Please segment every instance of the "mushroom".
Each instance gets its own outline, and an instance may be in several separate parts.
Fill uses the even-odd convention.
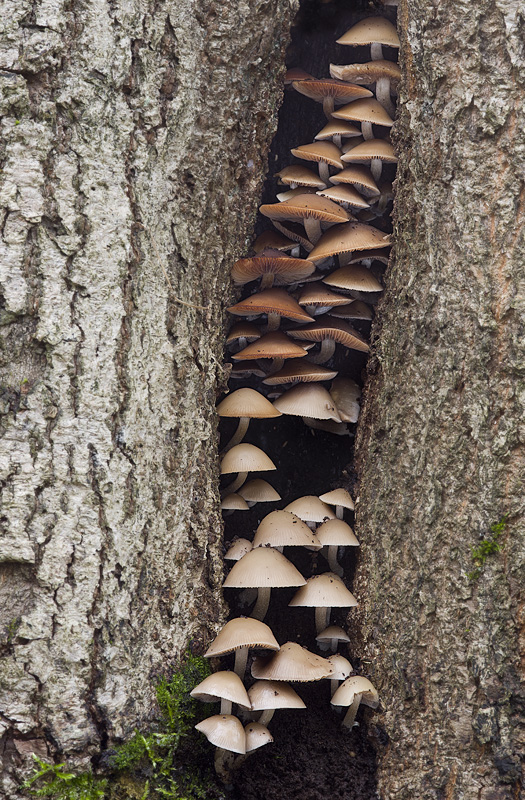
[[[360,407],[357,401],[361,394],[361,390],[357,383],[351,379],[347,378],[339,378],[332,382],[329,392],[337,408],[341,418],[345,422],[356,423],[358,419],[360,411]]]
[[[366,141],[350,150],[341,157],[341,160],[347,163],[369,162],[371,172],[375,180],[379,181],[381,177],[383,163],[397,163],[398,160],[394,153],[392,145],[383,139],[369,138],[365,137]]]
[[[346,643],[350,641],[350,638],[340,626],[330,626],[316,635],[316,641],[319,643],[320,649],[326,649],[330,648],[333,653],[336,653],[338,642],[341,641]]]
[[[335,224],[348,221],[350,215],[342,207],[325,198],[319,197],[315,194],[301,194],[288,200],[274,204],[261,205],[259,210],[265,216],[273,220],[281,220],[290,221],[301,220],[309,240],[315,245],[322,233],[321,222]],[[312,264],[312,273],[314,268]]]
[[[339,682],[348,678],[353,670],[352,666],[348,659],[339,654],[335,654],[327,657],[327,659],[330,663],[332,665],[333,671],[330,677],[330,691],[332,697],[339,686]]]
[[[240,677],[235,672],[229,671],[219,671],[208,676],[190,692],[191,696],[200,701],[210,703],[221,700],[220,715],[231,715],[232,711],[232,704],[234,703],[247,709],[251,709],[251,703],[248,695]]]
[[[311,317],[305,313],[293,298],[283,289],[271,288],[253,294],[227,309],[230,313],[241,316],[267,314],[268,318],[267,332],[272,332],[279,328],[281,316],[296,321],[311,321]]]
[[[294,386],[283,394],[274,402],[274,406],[284,414],[289,415],[300,416],[304,419],[325,420],[333,420],[337,422],[341,422],[339,415],[327,390],[323,387],[316,383],[302,383]]]
[[[343,164],[341,160],[341,151],[332,142],[323,141],[299,146],[291,150],[291,153],[298,158],[309,161],[318,162],[319,177],[326,186],[329,181],[329,171],[328,167],[332,166],[338,169],[343,169]]]
[[[348,222],[331,228],[325,232],[309,255],[310,260],[315,262],[323,260],[331,256],[352,253],[359,250],[381,249],[390,244],[390,236],[372,226],[354,222]]]
[[[365,167],[354,165],[343,170],[330,177],[330,182],[337,185],[342,184],[354,185],[358,187],[360,192],[367,197],[374,198],[378,198],[381,193],[369,169]]]
[[[313,188],[303,187],[296,187],[298,188],[291,189],[285,190],[287,191],[277,193],[276,197],[279,202],[283,202],[294,198],[300,195],[316,193]]]
[[[242,441],[248,429],[251,419],[259,419],[274,418],[281,415],[267,399],[260,393],[250,388],[240,388],[225,397],[216,409],[219,417],[232,418],[239,418],[237,430],[222,451],[226,452]]]
[[[338,576],[330,572],[308,578],[304,586],[299,589],[289,603],[290,607],[302,606],[309,607],[315,607],[315,617],[317,634],[326,628],[329,621],[331,607],[354,607],[358,605],[357,601]]]
[[[296,682],[308,682],[320,680],[330,676],[333,668],[328,660],[312,653],[295,642],[288,642],[282,645],[278,653],[269,659],[256,657],[253,662],[251,672],[252,676],[257,679]]]
[[[237,343],[239,349],[243,349],[248,343],[256,340],[261,337],[261,331],[253,324],[243,320],[243,321],[234,324],[231,328],[227,336],[226,341],[227,344]]]
[[[325,187],[325,183],[319,176],[311,170],[301,165],[291,165],[286,167],[274,176],[279,178],[280,182],[293,188],[301,187],[319,189]]]
[[[395,107],[391,99],[392,90],[396,89],[401,77],[400,67],[394,62],[381,59],[365,63],[360,63],[341,66],[330,64],[330,72],[333,78],[350,81],[358,84],[375,85],[376,98],[392,117],[395,113]]]
[[[339,105],[357,100],[361,98],[370,97],[373,93],[360,86],[354,85],[330,78],[296,81],[292,83],[293,88],[302,94],[314,100],[323,104],[323,110],[328,120],[330,120],[336,103]]]
[[[330,507],[319,499],[317,496],[308,495],[296,499],[290,503],[285,507],[285,511],[292,513],[308,524],[314,530],[317,524],[334,518],[334,513]]]
[[[233,541],[229,547],[224,557],[225,560],[237,561],[252,549],[252,544],[249,540],[242,538],[238,538]]]
[[[342,184],[340,185],[328,187],[317,192],[318,196],[326,197],[334,202],[339,203],[345,208],[347,207],[360,210],[364,210],[370,207],[368,202],[350,185]]]
[[[355,299],[350,301],[347,305],[339,306],[332,309],[331,314],[334,318],[349,319],[372,320],[372,312],[369,306],[365,303]]]
[[[305,285],[301,292],[298,301],[301,306],[305,307],[306,311],[314,317],[324,313],[337,306],[345,305],[349,302],[347,297],[328,290],[326,286],[321,282],[313,282]]]
[[[317,528],[316,533],[325,551],[328,563],[332,572],[341,577],[343,576],[343,570],[337,561],[338,547],[359,546],[359,543],[350,526],[341,519],[329,519]]]
[[[284,364],[284,359],[299,358],[307,355],[307,350],[301,345],[293,341],[283,332],[277,331],[266,334],[261,337],[258,341],[254,342],[232,357],[233,360],[239,360],[246,359],[248,362],[255,359],[273,359],[272,371],[281,369]],[[263,373],[263,378],[266,374],[267,373]]]
[[[239,493],[250,507],[261,502],[275,502],[281,499],[280,494],[266,481],[262,479],[255,479],[246,482],[240,489]]]
[[[253,245],[253,249],[256,254],[262,252],[267,249],[273,249],[281,251],[288,251],[296,249],[296,243],[277,231],[269,230],[262,233],[257,237]]]
[[[236,380],[237,379],[244,379],[251,376],[265,377],[266,373],[250,360],[242,360],[233,365],[230,374],[230,379]],[[231,357],[235,359],[235,355]]]
[[[224,456],[221,461],[220,470],[220,475],[238,473],[237,478],[224,490],[223,494],[226,495],[236,491],[245,482],[248,472],[276,470],[276,467],[272,460],[259,448],[251,444],[244,443],[233,446]]]
[[[330,315],[325,314],[310,325],[299,328],[289,332],[293,337],[322,343],[320,352],[314,356],[310,356],[310,361],[317,364],[324,363],[332,357],[335,351],[336,342],[348,348],[357,350],[361,352],[369,352],[369,346],[360,333],[347,323]],[[332,417],[341,422],[340,418]],[[281,406],[275,406],[281,411]]]
[[[273,737],[265,725],[258,722],[250,722],[245,726],[246,744],[246,752],[247,754],[265,745],[274,741]]]
[[[335,506],[336,510],[336,518],[343,519],[344,509],[354,510],[354,503],[350,494],[344,488],[339,488],[323,494],[324,495],[319,496],[322,501],[330,505]]]
[[[284,364],[283,368],[264,379],[263,383],[271,386],[289,383],[314,382],[329,380],[337,375],[337,372],[315,364],[307,360],[298,361],[294,360]]]
[[[353,676],[346,679],[336,691],[331,700],[331,704],[335,706],[349,706],[348,710],[342,722],[342,725],[349,728],[353,727],[356,714],[361,703],[375,709],[379,704],[379,696],[377,691],[373,685],[368,679],[361,676]]]
[[[301,709],[306,708],[306,705],[293,688],[286,683],[281,681],[269,680],[259,680],[254,683],[248,692],[248,697],[253,711],[262,711],[257,721],[264,726],[268,725],[272,718],[276,709],[290,708],[297,709]]]
[[[382,45],[398,49],[400,45],[399,38],[395,27],[388,19],[381,17],[370,17],[361,20],[349,29],[343,36],[336,40],[338,44],[352,46],[370,45],[370,51],[371,59],[375,61],[383,59]]]
[[[291,85],[294,81],[311,80],[315,80],[314,77],[301,68],[295,67],[293,68],[289,68],[286,72],[284,80],[284,85]]]
[[[230,752],[244,755],[246,751],[246,739],[244,729],[241,723],[235,716],[227,715],[216,715],[202,721],[195,725],[196,729],[204,734],[210,743],[218,748],[215,755],[215,771],[220,777],[225,778],[229,775],[230,769],[228,753]]]
[[[272,222],[276,229],[305,249],[308,254],[313,249],[314,245],[310,242],[305,233],[304,229],[301,225],[289,222],[286,225],[275,218]]]
[[[330,140],[340,149],[342,145],[342,137],[356,137],[360,136],[361,132],[356,126],[344,121],[334,119],[330,119],[320,132],[314,137],[316,141]]]
[[[248,617],[238,617],[227,622],[223,627],[204,655],[205,658],[219,657],[230,653],[235,652],[234,672],[242,679],[244,675],[249,648],[266,649],[274,651],[279,651],[279,645],[268,625],[261,621]]]
[[[253,542],[253,547],[271,547],[281,551],[286,546],[302,546],[317,550],[321,547],[315,535],[300,517],[288,510],[278,510],[270,513],[260,523],[256,531]]]
[[[224,497],[221,502],[221,510],[225,512],[225,516],[232,513],[234,511],[244,511],[249,509],[248,505],[244,499],[238,493],[232,493],[225,496]]]
[[[232,278],[237,285],[244,285],[261,277],[261,289],[271,288],[274,283],[283,284],[291,284],[302,281],[314,272],[315,267],[311,261],[284,255],[278,250],[268,249],[253,257],[241,259],[234,263],[232,270]]]
[[[258,588],[257,601],[250,616],[259,620],[264,620],[270,601],[271,589],[275,588],[305,585],[306,581],[293,564],[275,549],[267,547],[255,547],[238,561],[234,565],[223,584],[223,588]]]
[[[379,292],[383,290],[382,284],[378,281],[370,270],[359,264],[351,264],[340,268],[324,278],[323,282],[330,286],[332,286],[344,291],[373,292]]]
[[[373,98],[367,98],[342,107],[338,111],[334,112],[334,117],[348,121],[357,121],[361,123],[362,135],[365,140],[372,140],[374,137],[372,124],[391,128],[394,122],[385,109],[378,101]],[[356,148],[352,148],[351,152]]]

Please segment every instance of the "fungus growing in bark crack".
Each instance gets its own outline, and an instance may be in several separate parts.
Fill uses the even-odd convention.
[[[270,658],[255,657],[251,670],[252,676],[257,679],[293,682],[308,682],[320,680],[329,677],[332,672],[332,667],[328,660],[311,652],[294,642],[287,642],[281,646],[279,652]]]
[[[311,170],[301,165],[290,165],[276,174],[282,184],[289,185],[291,189],[304,187],[305,188],[321,189],[325,187],[325,182],[315,173]]]
[[[221,700],[220,715],[231,715],[232,711],[232,704],[234,703],[251,711],[251,702],[241,679],[236,672],[228,671],[219,671],[208,676],[191,691],[190,695],[201,702],[211,703]]]
[[[309,255],[309,259],[314,262],[321,261],[335,255],[340,257],[348,253],[353,253],[360,250],[381,249],[390,244],[390,236],[372,226],[354,222],[349,222],[341,225],[337,225],[325,232]]]
[[[265,216],[273,220],[295,221],[300,220],[304,227],[309,240],[314,245],[322,235],[321,222],[335,224],[350,220],[348,212],[340,206],[325,198],[321,198],[315,194],[301,194],[289,200],[274,204],[267,204],[260,206],[260,212]],[[313,272],[314,268],[313,264],[310,272]]]
[[[255,547],[237,562],[236,562],[223,584],[223,588],[258,588],[257,600],[250,617],[263,621],[268,609],[272,588],[301,586],[306,583],[305,579],[290,561],[278,551],[269,547]]]
[[[260,680],[255,682],[248,691],[248,696],[253,712],[259,711],[262,712],[258,719],[259,724],[267,726],[274,716],[275,710],[280,709],[303,709],[307,707],[304,702],[290,685],[284,682],[273,680]]]
[[[371,59],[375,61],[383,59],[383,45],[398,49],[400,45],[399,37],[395,27],[388,19],[381,17],[369,17],[360,21],[350,28],[343,36],[335,41],[339,44],[349,46],[355,46],[370,45],[370,53]]]
[[[332,653],[336,652],[339,641],[347,643],[350,642],[350,638],[340,626],[329,626],[316,635],[316,640],[319,644],[320,649],[331,649]]]
[[[376,181],[380,180],[382,172],[383,163],[397,163],[397,158],[394,153],[392,145],[383,139],[369,139],[352,149],[342,156],[342,160],[346,163],[352,163],[369,162],[371,173]]]
[[[312,550],[318,550],[322,548],[316,536],[299,516],[289,510],[276,510],[267,515],[261,522],[256,531],[253,542],[253,547],[272,547],[282,552],[284,547],[306,547]]]
[[[317,383],[304,383],[293,386],[273,402],[276,408],[286,415],[301,416],[304,421],[315,420],[332,420],[336,422],[341,422],[338,412],[327,390]]]
[[[251,419],[275,418],[281,415],[269,401],[260,393],[250,388],[241,388],[226,396],[217,407],[216,411],[219,417],[234,418],[239,420],[236,431],[222,451],[227,452],[242,441],[248,429]]]
[[[336,518],[343,519],[344,509],[353,510],[355,508],[353,500],[350,494],[344,488],[340,488],[325,493],[319,496],[320,500],[321,500],[329,505],[335,506],[336,512]]]
[[[286,362],[281,369],[263,380],[263,383],[272,386],[290,383],[316,382],[329,380],[336,377],[337,372],[315,364],[307,360]]]
[[[221,502],[221,510],[224,512],[225,516],[234,512],[235,511],[245,511],[250,510],[246,501],[238,494],[234,492],[224,496]]]
[[[289,603],[290,607],[304,606],[309,607],[315,607],[315,620],[317,633],[325,629],[329,623],[330,612],[332,607],[354,607],[358,605],[356,599],[338,576],[330,572],[310,577],[303,586],[299,589]]]
[[[319,281],[307,284],[303,288],[298,299],[299,304],[304,307],[309,314],[315,317],[328,311],[337,306],[348,304],[348,298],[344,296],[331,291]]]
[[[233,343],[237,343],[239,350],[244,348],[248,342],[256,341],[262,335],[259,329],[252,323],[245,321],[234,324],[227,335],[226,342],[229,346]]]
[[[329,392],[338,410],[339,415],[344,422],[356,423],[359,417],[360,409],[358,399],[361,395],[361,389],[352,379],[346,378],[338,378],[332,382]]]
[[[243,285],[261,278],[260,289],[271,288],[274,283],[288,285],[302,281],[314,272],[315,268],[313,263],[305,259],[294,258],[283,254],[277,250],[267,249],[254,257],[239,259],[232,267],[232,278],[236,284]]]
[[[314,100],[323,104],[323,110],[328,120],[331,119],[336,104],[341,105],[372,96],[372,92],[360,86],[351,84],[331,78],[316,79],[297,81],[292,83],[293,88],[302,94]]]
[[[310,325],[299,328],[288,333],[295,338],[319,342],[321,342],[321,351],[316,355],[310,355],[309,359],[312,363],[319,364],[325,363],[333,356],[337,343],[349,348],[362,352],[369,352],[369,346],[358,331],[344,321],[337,319],[330,315],[325,314]],[[323,417],[342,421],[336,417]],[[278,404],[277,409],[282,410]]]
[[[221,461],[221,475],[238,473],[237,478],[227,487],[223,491],[223,497],[234,492],[244,483],[249,472],[269,471],[277,469],[272,460],[259,448],[251,444],[243,443],[234,446],[224,455]]]
[[[348,659],[339,654],[335,654],[327,657],[327,659],[330,663],[332,665],[333,671],[330,677],[330,693],[332,697],[339,686],[340,682],[348,678],[353,670],[352,666]]]
[[[341,160],[341,151],[331,142],[323,141],[299,146],[291,150],[292,154],[301,159],[318,163],[319,177],[326,186],[329,181],[329,165],[338,169],[343,169],[343,164]]]
[[[367,197],[372,198],[378,198],[380,195],[380,190],[368,168],[357,165],[344,169],[330,178],[330,182],[337,185],[344,184],[357,186],[360,192]]]
[[[347,65],[336,65],[330,64],[330,73],[334,79],[350,81],[358,84],[375,85],[376,97],[391,117],[395,116],[395,107],[390,95],[395,92],[401,77],[401,71],[397,63],[381,59],[362,64],[358,63]]]
[[[261,502],[275,502],[281,499],[280,494],[266,481],[262,479],[254,479],[246,482],[239,490],[239,493],[247,503],[249,507]]]
[[[370,208],[370,205],[352,186],[344,184],[338,184],[340,185],[328,187],[317,192],[319,196],[325,197],[346,207],[356,210],[364,210]]]
[[[278,330],[282,316],[297,322],[313,320],[284,289],[270,288],[253,294],[227,309],[229,313],[241,316],[248,316],[265,314],[268,318],[267,332],[272,332]]]
[[[224,557],[225,560],[237,561],[252,549],[252,543],[248,540],[244,538],[238,538],[232,542]]]
[[[263,622],[250,617],[238,617],[227,622],[216,637],[204,655],[205,658],[219,657],[235,652],[234,672],[242,679],[244,675],[249,649],[265,649],[273,651],[279,651],[279,645],[268,625]]]
[[[357,538],[349,525],[340,519],[330,519],[320,525],[316,531],[319,541],[323,547],[323,554],[327,559],[331,571],[342,578],[344,572],[337,560],[338,549],[350,546],[354,547],[359,545]]]
[[[330,119],[320,132],[314,137],[316,141],[320,141],[331,140],[340,150],[342,145],[342,138],[348,138],[359,137],[361,133],[360,129],[353,125],[345,121],[334,119]]]
[[[366,99],[352,103],[339,109],[334,113],[334,117],[348,121],[360,122],[363,138],[366,140],[374,140],[373,124],[384,127],[392,127],[393,121],[383,106],[376,100],[372,98]],[[355,147],[348,151],[345,155],[352,153]],[[364,145],[357,145],[358,148]]]
[[[348,706],[348,710],[342,722],[342,725],[349,728],[353,727],[357,711],[361,703],[374,709],[378,707],[379,703],[379,696],[377,691],[373,685],[368,679],[361,676],[351,676],[344,681],[334,694],[331,700],[331,704],[335,706]]]

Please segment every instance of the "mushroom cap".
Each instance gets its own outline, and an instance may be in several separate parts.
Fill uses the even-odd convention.
[[[314,364],[306,360],[286,362],[281,369],[264,379],[263,383],[271,386],[284,384],[291,382],[313,382],[329,380],[337,375],[337,372],[329,369],[320,365]]]
[[[237,717],[230,715],[216,715],[202,721],[194,727],[204,734],[210,743],[219,748],[244,755],[246,751],[246,740],[244,728]]]
[[[262,252],[267,249],[275,249],[281,251],[290,250],[294,248],[296,244],[278,231],[268,230],[260,234],[256,239],[253,245],[253,249],[256,254]]]
[[[320,500],[317,496],[308,495],[299,498],[293,501],[285,507],[285,511],[291,512],[305,522],[313,522],[320,523],[329,520],[335,519],[335,515],[331,508],[325,503]]]
[[[354,300],[345,305],[336,307],[331,310],[331,315],[334,317],[344,319],[353,319],[372,320],[372,312],[369,306],[363,302],[358,300]]]
[[[309,682],[329,677],[332,671],[332,666],[327,660],[311,652],[294,642],[287,642],[281,646],[278,654],[270,659],[255,658],[251,670],[253,677],[257,679],[298,682]]]
[[[289,603],[290,607],[302,606],[309,607],[354,607],[358,605],[357,600],[347,588],[341,579],[333,573],[329,572],[323,574],[314,576],[308,579],[305,585],[298,590]]]
[[[350,675],[353,670],[352,666],[348,659],[339,654],[334,654],[330,656],[327,656],[327,660],[332,664],[333,672],[330,678],[332,679],[344,681]]]
[[[379,195],[380,191],[369,169],[360,165],[357,165],[346,168],[330,177],[331,183],[336,184],[344,183],[361,187],[370,193]]]
[[[280,416],[271,403],[260,393],[248,387],[244,387],[234,391],[226,396],[217,407],[217,413],[219,417],[234,418],[270,418]]]
[[[267,680],[261,680],[254,683],[248,692],[248,697],[253,711],[259,711],[275,709],[292,708],[298,709],[306,708],[306,705],[293,688],[284,682]]]
[[[337,639],[338,641],[349,642],[350,638],[341,627],[337,626],[329,626],[316,636],[316,641],[321,642],[328,642],[333,639]]]
[[[302,245],[308,253],[313,249],[313,244],[308,239],[302,225],[297,223],[289,222],[285,223],[275,219],[272,221],[277,230],[281,232],[294,241]]]
[[[356,694],[362,694],[361,702],[369,707],[376,708],[379,704],[379,694],[373,685],[367,678],[360,676],[351,676],[344,681],[338,688],[331,699],[331,704],[338,706],[350,706]]]
[[[359,144],[360,144],[364,141],[363,135],[358,137],[354,137],[342,143],[341,149],[343,154],[345,154]]]
[[[352,186],[343,183],[343,184],[328,187],[317,192],[318,195],[330,199],[335,202],[346,203],[351,206],[358,209],[366,209],[370,207],[370,205]]]
[[[256,503],[261,502],[275,502],[281,499],[281,497],[277,491],[266,481],[262,479],[254,479],[246,482],[238,491],[245,501]]]
[[[300,305],[305,306],[310,305],[324,307],[331,307],[348,304],[348,297],[336,293],[326,289],[322,282],[313,282],[305,285],[302,290],[298,301]]]
[[[240,361],[236,364],[233,364],[230,376],[231,379],[242,379],[254,375],[258,377],[264,377],[266,373],[261,369],[252,361],[247,360],[245,361]]]
[[[252,549],[252,544],[249,540],[242,538],[238,538],[232,542],[224,557],[225,560],[237,561]]]
[[[338,519],[329,519],[317,528],[316,533],[320,541],[323,546],[359,546],[359,542],[356,537],[350,526],[342,520]]]
[[[379,43],[391,47],[398,48],[400,44],[396,28],[390,21],[383,17],[378,16],[376,17],[369,17],[361,20],[353,26],[341,37],[335,41],[339,44],[353,46],[366,45],[374,43]]]
[[[205,658],[218,657],[246,647],[250,648],[267,649],[275,651],[279,650],[279,645],[268,625],[251,617],[240,617],[228,621],[223,627],[204,655]]]
[[[315,188],[309,187],[296,187],[296,188],[285,190],[287,191],[277,193],[276,198],[281,202],[287,201],[292,199],[302,194],[315,193]]]
[[[276,173],[276,177],[279,177],[281,183],[288,185],[294,183],[298,186],[316,188],[323,188],[325,185],[318,175],[311,170],[301,165],[291,165],[282,169],[280,172]]]
[[[354,264],[342,267],[324,278],[323,282],[330,286],[333,286],[348,291],[375,292],[382,291],[383,287],[370,270],[359,264]]]
[[[250,510],[245,500],[237,493],[231,493],[226,495],[221,502],[221,510]]]
[[[317,550],[321,547],[316,536],[299,517],[287,510],[277,510],[270,513],[262,520],[256,531],[253,542],[253,547],[266,547],[305,546]]]
[[[308,73],[301,68],[297,67],[289,68],[286,72],[284,80],[285,85],[291,84],[293,81],[297,81],[308,80],[314,79],[312,75]]]
[[[322,78],[320,79],[294,81],[292,85],[298,92],[318,102],[322,102],[326,98],[333,98],[335,103],[340,104],[349,103],[358,99],[371,96],[371,92],[359,86],[336,80],[332,78]]]
[[[248,316],[254,314],[274,314],[298,321],[313,320],[284,289],[270,288],[253,294],[236,304],[227,309],[230,313],[242,316]]]
[[[391,143],[383,139],[369,139],[357,145],[342,156],[341,159],[344,162],[358,162],[363,161],[367,162],[373,159],[378,159],[387,163],[397,163],[398,160],[395,154]]]
[[[314,138],[318,141],[328,140],[337,135],[344,137],[356,137],[361,135],[361,131],[354,125],[345,121],[335,119],[331,119]]]
[[[325,198],[310,193],[298,195],[288,200],[274,204],[267,204],[260,206],[260,212],[271,219],[292,220],[310,218],[329,223],[340,223],[348,220],[348,213],[340,206]],[[311,273],[315,268],[313,263]]]
[[[331,228],[323,234],[310,254],[310,260],[316,262],[337,254],[367,249],[383,248],[391,243],[389,235],[371,226],[362,223],[348,222]]]
[[[401,71],[399,65],[394,62],[382,59],[380,59],[364,63],[358,63],[346,65],[338,65],[330,64],[330,73],[334,79],[350,81],[359,84],[370,85],[383,78],[388,78],[395,87],[401,78]]]
[[[231,356],[233,360],[252,360],[264,358],[297,358],[307,356],[307,351],[305,348],[293,341],[283,331],[276,331],[264,335],[255,342],[252,343],[238,353]]]
[[[250,722],[245,726],[246,744],[246,753],[251,752],[265,745],[274,741],[273,737],[267,727],[257,722]]]
[[[313,263],[305,259],[294,258],[283,254],[277,250],[268,249],[251,258],[243,258],[234,263],[232,270],[232,278],[239,285],[244,285],[264,275],[272,274],[276,283],[285,284],[300,282],[314,272],[315,268]]]
[[[367,98],[345,105],[332,113],[335,118],[352,121],[367,122],[382,126],[391,127],[394,123],[384,107],[374,98]]]
[[[366,259],[376,260],[387,266],[389,262],[390,250],[388,246],[382,249],[366,250],[354,253],[350,256],[349,264],[358,263]]]
[[[306,581],[296,568],[284,555],[270,547],[255,547],[235,563],[223,584],[224,588],[274,588],[305,585]]]
[[[315,162],[324,162],[341,170],[344,166],[341,160],[341,151],[332,142],[326,141],[321,141],[299,146],[295,148],[291,149],[291,153],[298,158]]]
[[[353,500],[348,491],[342,488],[337,488],[339,489],[332,490],[319,496],[320,500],[330,505],[339,506],[352,510],[355,508]]]
[[[369,352],[369,347],[367,343],[358,332],[353,329],[349,324],[342,320],[337,319],[328,314],[324,314],[313,323],[290,332],[293,337],[320,342],[326,339],[332,339],[346,347],[363,352]],[[281,411],[282,409],[280,405],[276,407]]]
[[[243,320],[234,324],[227,335],[226,342],[228,344],[241,338],[245,338],[249,341],[253,341],[261,337],[261,331],[252,323]]]
[[[224,456],[221,461],[221,469],[220,474],[227,474],[244,472],[267,471],[277,469],[272,460],[259,448],[253,445],[245,443],[241,443],[231,448]]]
[[[346,378],[337,378],[332,384],[329,391],[343,421],[355,423],[357,420],[360,412],[360,408],[357,401],[361,394],[361,389],[352,379]]]
[[[225,699],[249,709],[251,709],[251,702],[241,679],[235,672],[229,671],[219,671],[208,676],[189,693],[194,698],[204,702],[214,702],[219,699]]]
[[[308,417],[316,419],[330,419],[338,422],[342,422],[331,397],[325,388],[316,383],[301,383],[288,390],[274,402],[275,407],[284,414]]]

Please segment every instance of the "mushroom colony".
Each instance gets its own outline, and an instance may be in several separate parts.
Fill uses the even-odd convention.
[[[276,173],[281,186],[275,202],[260,206],[261,215],[273,224],[254,241],[253,253],[233,264],[232,277],[245,296],[228,310],[234,320],[226,341],[231,360],[230,391],[218,405],[218,417],[239,420],[233,436],[221,445],[222,507],[225,516],[236,515],[259,503],[280,503],[281,495],[259,474],[279,469],[278,458],[243,440],[252,419],[272,420],[286,414],[301,418],[307,426],[334,435],[351,435],[359,414],[360,386],[347,374],[355,354],[369,351],[366,335],[381,288],[381,272],[388,259],[390,239],[381,228],[388,228],[392,194],[392,173],[396,158],[388,136],[395,112],[394,100],[400,68],[382,52],[393,54],[400,44],[394,24],[382,17],[369,17],[355,24],[336,42],[369,53],[367,62],[330,66],[330,78],[316,78],[297,68],[288,71],[285,84],[304,96],[304,104],[321,103],[327,121],[311,143],[299,144],[290,151],[297,161]],[[252,536],[251,530],[231,542],[224,558],[231,567],[223,587],[238,590],[238,607],[251,613],[228,620],[205,654],[207,658],[234,657],[233,670],[216,671],[191,692],[196,699],[221,703],[219,713],[196,725],[216,748],[215,768],[223,778],[253,751],[274,740],[268,728],[276,709],[305,709],[303,698],[290,684],[330,680],[332,706],[347,708],[342,724],[352,728],[360,703],[377,708],[379,696],[369,679],[355,674],[349,660],[336,651],[351,639],[331,618],[331,610],[354,608],[358,603],[347,587],[342,565],[345,549],[359,544],[347,520],[355,507],[347,488],[323,486],[324,494],[285,498],[283,510],[273,510],[262,518]],[[296,607],[311,609],[311,627],[315,625],[318,654],[293,641],[278,643],[280,631],[264,622],[270,603],[279,604],[282,587],[297,587],[282,615],[293,614]]]

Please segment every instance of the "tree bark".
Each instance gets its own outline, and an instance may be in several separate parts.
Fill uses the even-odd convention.
[[[170,0],[149,6],[13,0],[3,17],[6,28],[0,40],[2,135],[0,278],[3,290],[0,472],[3,504],[0,539],[0,720],[3,797],[18,798],[19,764],[31,754],[61,754],[79,764],[109,742],[125,737],[152,712],[155,676],[173,666],[189,640],[208,637],[222,615],[218,471],[214,406],[218,386],[223,386],[223,306],[228,299],[230,266],[248,246],[281,92],[283,56],[296,0],[272,0],[267,3],[216,3],[205,0]]]
[[[395,253],[374,332],[375,343],[358,440],[360,495],[357,507],[357,534],[362,544],[356,591],[361,600],[360,618],[370,673],[380,691],[384,711],[373,728],[379,749],[378,774],[380,797],[399,800],[510,800],[521,796],[525,758],[524,677],[524,449],[524,312],[525,246],[523,234],[525,151],[525,59],[523,53],[524,2],[401,0],[399,11],[403,81],[395,140],[399,158],[395,219]],[[491,527],[508,515],[500,551],[489,555],[476,578],[472,550],[493,537]]]

